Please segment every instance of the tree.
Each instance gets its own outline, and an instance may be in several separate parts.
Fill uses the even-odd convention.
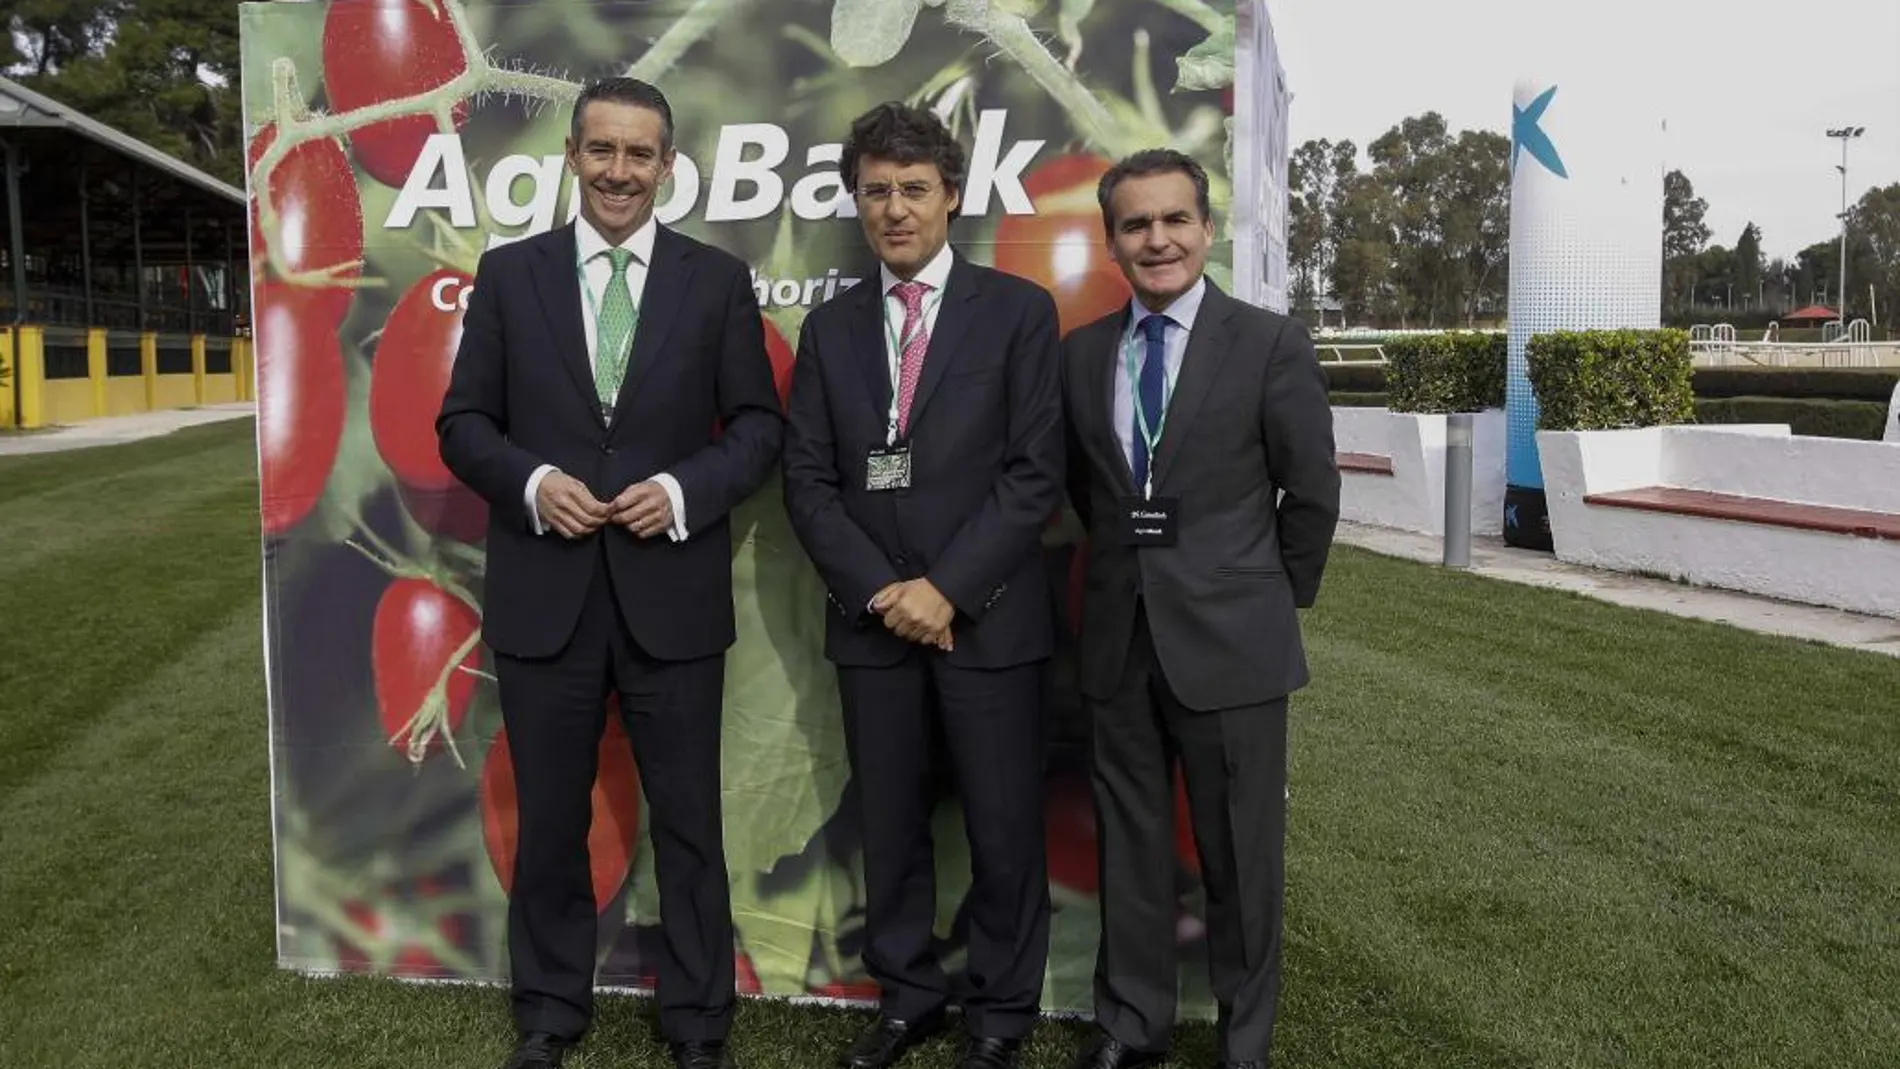
[[[1870,189],[1850,211],[1848,223],[1850,253],[1859,252],[1849,263],[1849,306],[1884,324],[1892,324],[1900,313],[1900,182],[1885,187]],[[1866,304],[1870,286],[1873,292],[1873,303]]]
[[[0,0],[0,12],[11,32],[8,73],[26,85],[226,181],[243,183],[242,128],[237,87],[240,59],[234,6],[222,0]]]
[[[1733,250],[1733,271],[1731,279],[1736,297],[1746,307],[1758,307],[1765,296],[1764,274],[1765,263],[1761,247],[1760,229],[1751,221],[1746,225]]]
[[[1453,137],[1441,114],[1430,112],[1403,120],[1367,147],[1371,171],[1359,172],[1353,142],[1308,141],[1295,154],[1289,257],[1296,277],[1296,300],[1317,299],[1326,283],[1351,318],[1409,325],[1470,325],[1477,316],[1501,310],[1507,288],[1509,186],[1508,139],[1492,131],[1462,131]]]
[[[1704,221],[1708,205],[1705,200],[1696,196],[1691,182],[1681,170],[1672,170],[1664,176],[1664,223],[1663,246],[1666,308],[1687,310],[1693,303],[1695,286],[1698,281],[1696,257],[1702,252],[1712,232]]]

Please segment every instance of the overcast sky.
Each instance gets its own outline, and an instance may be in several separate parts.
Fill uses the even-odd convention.
[[[1508,135],[1512,89],[1519,77],[1540,77],[1539,60],[1559,48],[1580,50],[1611,68],[1631,72],[1630,109],[1661,113],[1667,122],[1667,165],[1684,171],[1707,202],[1711,241],[1730,246],[1750,219],[1762,228],[1767,256],[1789,256],[1812,242],[1838,236],[1840,142],[1824,136],[1828,128],[1854,124],[1867,130],[1849,149],[1850,201],[1872,186],[1900,182],[1900,0],[1602,0],[1560,5],[1523,0],[1267,0],[1291,92],[1291,145],[1313,138],[1352,139],[1362,148],[1406,116],[1437,109],[1455,130],[1484,127]]]

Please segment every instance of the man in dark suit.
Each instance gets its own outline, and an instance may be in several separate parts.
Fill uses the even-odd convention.
[[[1326,385],[1308,334],[1292,320],[1228,297],[1202,275],[1213,232],[1205,172],[1191,157],[1160,149],[1136,154],[1105,173],[1098,189],[1110,248],[1136,296],[1129,306],[1069,334],[1063,356],[1071,500],[1087,529],[1088,555],[1079,652],[1080,687],[1091,724],[1092,781],[1100,835],[1102,929],[1095,980],[1096,1040],[1076,1062],[1087,1069],[1155,1064],[1165,1056],[1177,1001],[1172,766],[1183,770],[1207,902],[1211,980],[1219,1005],[1222,1066],[1266,1067],[1278,988],[1283,874],[1287,694],[1309,681],[1296,609],[1314,604],[1337,522],[1340,487]]]
[[[648,802],[663,931],[656,979],[661,1028],[682,1068],[721,1066],[734,997],[734,950],[720,806],[720,725],[725,651],[734,641],[728,512],[761,485],[778,459],[784,425],[748,269],[734,257],[656,224],[652,204],[674,161],[671,109],[656,87],[616,78],[583,90],[575,104],[566,155],[583,197],[575,223],[489,251],[481,259],[451,380],[437,424],[444,463],[490,505],[482,633],[492,651],[518,792],[519,841],[509,913],[513,1007],[520,1038],[509,1067],[555,1066],[591,1023],[597,925],[588,851],[590,798],[609,695],[616,690]]]
[[[933,722],[942,726],[973,856],[965,994],[966,1069],[1012,1066],[1039,1010],[1047,948],[1049,906],[1040,801],[1042,668],[1053,651],[1054,614],[1041,557],[1040,532],[1060,502],[1063,465],[1057,316],[1051,296],[1032,283],[969,263],[947,245],[965,174],[964,151],[934,114],[888,103],[857,119],[842,153],[841,172],[880,265],[878,276],[813,310],[801,330],[789,403],[783,486],[793,528],[830,591],[826,654],[837,666],[845,731],[862,831],[867,904],[865,965],[882,989],[880,1018],[844,1056],[846,1066],[875,1069],[890,1065],[943,1024],[950,986],[931,946],[936,909],[930,815]]]

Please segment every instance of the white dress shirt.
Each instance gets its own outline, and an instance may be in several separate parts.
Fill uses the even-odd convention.
[[[1137,376],[1146,357],[1146,340],[1140,324],[1152,314],[1164,314],[1171,320],[1164,334],[1165,377],[1164,398],[1171,400],[1190,336],[1206,290],[1206,281],[1204,276],[1160,313],[1151,313],[1136,300],[1131,299],[1132,316],[1127,330],[1121,334],[1115,355],[1113,407],[1114,427],[1125,457],[1133,469],[1136,428],[1134,422],[1134,384],[1129,378],[1128,358],[1132,353]],[[1162,413],[1146,413],[1152,428],[1163,419]]]
[[[903,281],[891,271],[887,265],[880,264],[880,279],[884,301],[884,318],[881,327],[891,385],[890,432],[895,431],[902,356],[897,346],[905,331],[906,306],[902,298],[895,293],[895,288]],[[954,258],[951,246],[947,243],[916,273],[913,280],[930,287],[922,296],[923,332],[933,334]]]
[[[888,434],[894,435],[896,431],[902,356],[896,342],[902,339],[907,311],[904,299],[895,293],[895,288],[903,281],[884,264],[880,264],[880,282],[884,299],[884,320],[881,326],[891,385],[891,406],[889,410]],[[933,335],[954,258],[948,241],[916,274],[913,280],[931,287],[922,296],[923,332]]]
[[[582,278],[587,289],[583,296],[583,321],[590,368],[597,366],[597,324],[594,312],[603,302],[613,272],[610,258],[604,255],[613,246],[582,216],[577,214],[574,223],[578,257],[582,265]],[[633,254],[625,273],[626,284],[636,309],[640,307],[648,269],[652,259],[657,227],[656,219],[650,215],[648,220],[621,244]],[[673,541],[681,541],[687,536],[682,489],[670,474],[660,472],[651,479],[663,488],[669,498],[673,520],[669,534]],[[537,492],[542,479],[557,468],[543,464],[532,473],[525,489],[526,506],[536,535],[547,531],[538,513]]]

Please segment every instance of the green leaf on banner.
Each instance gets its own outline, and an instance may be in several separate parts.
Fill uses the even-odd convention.
[[[847,63],[855,67],[878,66],[894,58],[906,44],[923,0],[835,0],[832,12],[830,44],[833,50]]]
[[[723,765],[727,859],[735,878],[770,871],[779,859],[802,852],[838,804],[848,774],[834,667],[822,656],[827,591],[792,532],[783,505],[776,476],[734,511],[733,597],[738,639],[727,655],[723,735]]]
[[[1232,84],[1235,76],[1234,58],[1235,40],[1232,16],[1224,20],[1222,27],[1178,59],[1175,92],[1219,89]]]
[[[1232,268],[1230,263],[1216,261],[1211,255],[1205,266],[1205,275],[1224,292],[1231,296],[1238,296],[1234,293],[1233,286]]]
[[[1062,0],[1058,15],[1058,33],[1062,40],[1073,48],[1081,41],[1080,23],[1088,17],[1095,5],[1095,0]]]
[[[766,894],[761,892],[757,875],[740,874],[731,888],[733,919],[741,950],[749,957],[764,993],[771,996],[798,996],[806,993],[806,979],[811,957],[814,931],[824,931],[843,910],[832,908],[833,895],[830,865],[808,865],[798,885]]]

